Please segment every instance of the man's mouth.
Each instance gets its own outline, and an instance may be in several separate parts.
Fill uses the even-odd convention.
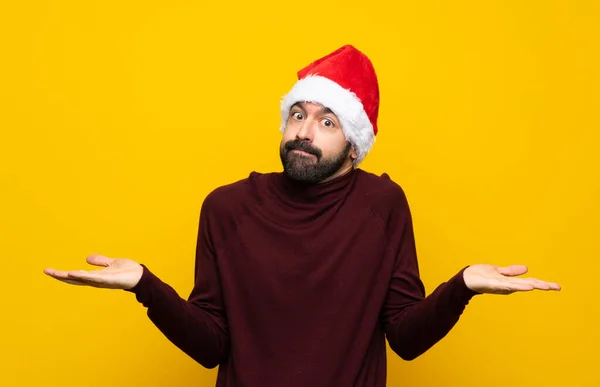
[[[305,151],[294,149],[290,151],[301,155],[308,156],[315,156],[316,158],[316,155],[309,153]]]

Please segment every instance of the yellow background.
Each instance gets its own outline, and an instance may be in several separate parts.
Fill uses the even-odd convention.
[[[0,253],[2,264],[0,328],[0,386],[213,386],[216,370],[203,370],[169,343],[147,319],[144,309],[126,292],[72,287],[44,276],[43,268],[85,269],[84,257],[92,253],[131,258],[144,263],[186,297],[191,287],[198,214],[204,196],[215,187],[247,176],[248,172],[279,170],[279,98],[292,86],[298,68],[346,43],[354,44],[373,59],[381,84],[380,132],[372,152],[361,167],[376,173],[387,172],[405,188],[413,210],[422,274],[429,292],[468,263],[527,264],[533,276],[561,283],[562,293],[522,293],[509,296],[481,296],[473,301],[454,330],[439,344],[412,363],[389,356],[389,386],[599,386],[597,349],[599,345],[597,285],[600,254],[599,103],[598,46],[600,13],[598,1],[515,1],[384,2],[344,1],[251,3],[172,1],[4,1],[0,7]]]

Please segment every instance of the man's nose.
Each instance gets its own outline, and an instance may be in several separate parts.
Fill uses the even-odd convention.
[[[298,139],[307,141],[312,142],[314,135],[314,122],[309,118],[308,118],[303,121],[301,126],[298,131],[296,136]]]

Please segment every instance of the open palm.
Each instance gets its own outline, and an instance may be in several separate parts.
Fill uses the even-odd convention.
[[[476,264],[468,267],[463,273],[465,283],[470,289],[480,293],[503,294],[509,294],[520,291],[543,290],[561,290],[560,286],[556,283],[544,281],[534,278],[517,278],[517,276],[522,275],[528,272],[528,268],[523,265],[513,265],[505,267],[483,264]]]
[[[50,268],[45,269],[44,273],[56,279],[69,284],[102,288],[117,289],[132,289],[139,281],[143,272],[143,267],[138,263],[129,259],[117,258],[115,259],[95,254],[87,257],[87,263],[96,266],[104,267],[103,269],[88,271],[83,270],[63,271],[57,270]]]

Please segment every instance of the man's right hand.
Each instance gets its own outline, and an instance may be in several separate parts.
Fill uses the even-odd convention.
[[[89,255],[86,260],[91,265],[104,267],[103,269],[90,271],[80,270],[66,271],[62,271],[49,268],[45,269],[44,273],[58,280],[72,285],[89,286],[101,288],[116,289],[131,289],[138,283],[141,278],[143,271],[143,267],[138,263],[132,260],[119,258],[115,259],[110,258],[100,255]]]

